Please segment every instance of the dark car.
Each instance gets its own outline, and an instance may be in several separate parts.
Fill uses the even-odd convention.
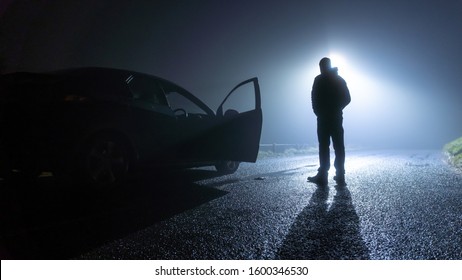
[[[241,162],[255,162],[258,154],[262,123],[262,115],[259,84],[256,77],[239,84],[228,94],[215,112],[187,90],[165,79],[132,71],[104,68],[78,68],[42,73],[19,72],[2,75],[0,81],[0,169],[4,178],[13,172],[33,177],[43,172],[51,172],[58,178],[80,178],[99,185],[109,185],[121,182],[132,168],[141,165],[181,166],[186,167],[214,165],[220,173],[234,173]],[[244,95],[246,109],[240,112],[228,106],[235,95]]]

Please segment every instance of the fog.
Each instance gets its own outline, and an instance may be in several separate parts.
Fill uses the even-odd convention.
[[[316,145],[316,120],[311,108],[310,93],[314,77],[319,73],[318,62],[323,56],[330,56],[349,86],[352,102],[344,111],[345,140],[347,147],[400,148],[440,148],[446,143],[462,135],[462,97],[459,65],[462,61],[462,1],[446,1],[442,4],[431,1],[384,1],[380,4],[369,1],[307,1],[282,1],[278,4],[270,4],[266,1],[164,1],[31,1],[11,0],[2,2],[0,29],[1,33],[0,68],[2,73],[17,71],[42,71],[81,66],[98,66],[128,69],[160,76],[178,83],[205,101],[212,109],[216,109],[228,91],[241,81],[256,76],[260,81],[264,122],[261,143],[301,143]]]

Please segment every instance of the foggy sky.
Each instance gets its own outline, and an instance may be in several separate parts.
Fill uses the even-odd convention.
[[[98,66],[128,69],[157,75],[178,83],[205,101],[214,110],[229,90],[240,81],[257,75],[260,81],[264,122],[261,143],[301,143],[316,144],[316,120],[311,108],[310,97],[311,86],[321,58],[334,53],[342,55],[349,66],[366,79],[348,79],[351,73],[338,72],[344,76],[351,90],[352,104],[344,110],[345,141],[347,146],[394,148],[439,148],[445,143],[462,135],[462,102],[460,66],[462,59],[462,1],[200,1],[64,1],[46,0],[38,1],[8,0],[1,3],[0,69],[2,73],[17,71],[41,71],[80,66]]]

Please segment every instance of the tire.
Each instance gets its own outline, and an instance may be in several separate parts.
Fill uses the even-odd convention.
[[[132,157],[129,147],[126,143],[120,136],[109,134],[101,134],[92,138],[84,147],[82,152],[78,170],[81,175],[81,177],[93,187],[100,189],[109,189],[120,185],[126,178],[132,163]]]
[[[223,161],[216,164],[215,167],[218,172],[222,174],[232,174],[236,172],[239,166],[240,162],[236,161]]]

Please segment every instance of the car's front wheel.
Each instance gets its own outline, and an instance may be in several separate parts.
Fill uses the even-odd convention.
[[[231,174],[236,172],[239,166],[240,162],[236,161],[223,161],[216,164],[215,167],[218,172],[224,174]]]
[[[91,139],[83,149],[80,167],[80,171],[86,180],[93,185],[100,188],[104,188],[113,187],[123,182],[127,175],[132,162],[131,158],[131,154],[127,144],[118,135],[102,134]]]

